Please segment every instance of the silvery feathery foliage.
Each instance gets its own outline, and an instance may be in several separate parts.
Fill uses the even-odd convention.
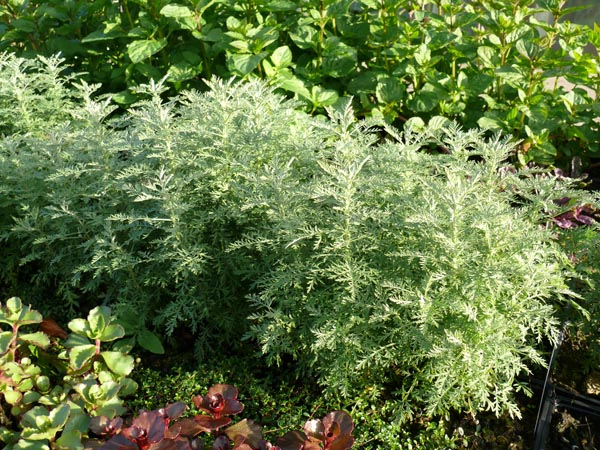
[[[402,417],[421,405],[435,413],[453,409],[519,413],[512,396],[531,364],[542,363],[539,342],[556,339],[556,309],[575,296],[566,288],[572,264],[556,242],[548,218],[561,212],[557,199],[580,195],[569,190],[569,183],[553,175],[512,169],[504,161],[513,149],[509,141],[448,125],[401,133],[388,127],[386,140],[372,124],[357,122],[348,103],[330,111],[331,119],[307,116],[263,83],[213,80],[205,93],[189,92],[164,101],[165,84],[155,81],[140,89],[146,98],[116,118],[109,99],[93,99],[94,86],[80,84],[69,90],[46,91],[44,98],[65,120],[52,121],[28,99],[16,127],[7,122],[12,106],[1,102],[4,136],[0,142],[0,237],[5,256],[0,281],[7,294],[25,296],[44,312],[75,313],[99,303],[110,304],[140,338],[147,327],[168,336],[182,326],[196,333],[199,353],[224,344],[239,345],[242,334],[274,364],[289,354],[333,393],[348,397],[360,391],[397,399]],[[45,88],[36,88],[37,68],[23,95],[34,97]],[[24,61],[4,56],[3,65],[26,68]],[[4,70],[0,87],[13,75]],[[443,147],[447,155],[427,151]]]
[[[277,214],[267,239],[255,238],[272,256],[272,270],[260,277],[257,293],[250,298],[253,307],[251,336],[257,339],[272,363],[288,353],[300,360],[308,371],[314,371],[330,392],[355,397],[367,388],[376,395],[400,398],[399,415],[406,418],[414,405],[423,404],[431,414],[460,408],[475,413],[483,409],[520,415],[512,394],[523,387],[517,377],[529,372],[529,364],[543,364],[539,343],[556,338],[557,322],[553,315],[561,300],[575,297],[566,284],[570,263],[553,238],[553,231],[532,218],[544,219],[543,205],[549,205],[567,189],[551,177],[545,183],[529,171],[508,170],[504,162],[513,148],[511,143],[498,137],[486,140],[478,131],[463,132],[456,126],[402,134],[389,130],[397,140],[376,145],[373,137],[360,131],[350,112],[335,115],[328,127],[338,137],[318,155],[319,170],[300,188],[287,188],[281,193],[283,204],[294,205],[283,215]],[[447,149],[448,155],[429,155],[425,150],[433,145]],[[552,191],[535,194],[536,185],[555,186]]]

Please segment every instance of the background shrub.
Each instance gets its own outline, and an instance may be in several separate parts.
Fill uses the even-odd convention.
[[[165,76],[171,93],[192,87],[205,89],[202,81],[216,75],[226,79],[231,76],[263,78],[303,102],[309,111],[319,111],[344,97],[353,96],[356,115],[382,117],[398,126],[415,115],[425,120],[439,114],[457,121],[469,128],[478,126],[513,134],[524,141],[516,150],[519,162],[556,163],[572,170],[579,175],[581,165],[599,157],[596,95],[599,91],[597,50],[600,44],[600,31],[568,22],[569,14],[582,8],[565,8],[565,0],[482,0],[467,2],[456,0],[268,1],[163,0],[150,2],[110,1],[31,1],[13,0],[0,7],[1,47],[22,55],[42,54],[49,56],[60,51],[77,72],[84,72],[89,83],[101,83],[104,92],[111,92],[115,101],[127,105],[139,98],[134,91],[137,85]],[[561,76],[575,88],[567,90],[559,80]]]

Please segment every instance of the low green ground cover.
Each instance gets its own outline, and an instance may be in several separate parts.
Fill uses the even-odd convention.
[[[593,348],[599,341],[597,326],[598,196],[560,171],[533,167],[516,168],[508,162],[516,147],[509,139],[459,127],[446,119],[411,120],[402,133],[382,121],[357,121],[350,102],[328,109],[328,117],[308,115],[263,81],[211,80],[208,92],[187,91],[165,101],[163,83],[152,82],[137,89],[142,99],[117,116],[110,98],[94,95],[97,86],[64,78],[59,57],[28,60],[4,53],[0,58],[0,242],[3,252],[0,286],[5,297],[19,294],[48,317],[77,319],[96,307],[113,307],[123,347],[109,350],[165,353],[192,349],[197,361],[211,361],[224,355],[243,355],[229,380],[260,369],[256,378],[280,389],[298,382],[297,396],[306,396],[306,406],[281,400],[283,428],[300,414],[319,418],[322,410],[344,409],[363,430],[355,433],[364,449],[397,442],[399,448],[461,445],[465,437],[436,419],[458,414],[520,417],[523,409],[514,396],[531,392],[523,376],[544,363],[545,352],[555,341],[562,321],[571,320],[582,344]],[[70,369],[80,370],[92,357],[121,369],[112,356],[102,357],[89,342],[79,342]],[[13,329],[2,333],[6,356],[17,361]],[[159,375],[174,383],[186,376],[201,384],[193,369]],[[151,391],[162,390],[152,371],[141,372]],[[100,340],[78,319],[70,330]],[[597,368],[597,353],[590,352],[580,371]],[[260,395],[261,385],[246,380],[249,396]],[[271,416],[261,398],[250,410]],[[28,412],[15,410],[20,421]],[[141,395],[134,405],[150,401]]]

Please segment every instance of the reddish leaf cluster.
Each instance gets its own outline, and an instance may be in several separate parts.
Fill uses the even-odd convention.
[[[596,217],[600,218],[600,210],[595,209],[592,205],[585,204],[587,205],[576,206],[567,211],[552,218],[552,221],[561,228],[565,229],[569,229],[584,225],[591,225],[595,223]],[[569,196],[555,201],[559,206],[567,205],[570,200]]]
[[[123,427],[123,421],[120,417],[112,420],[105,417],[96,417],[91,420],[90,429],[99,439],[87,442],[87,447],[103,450],[200,450],[208,447],[214,450],[346,450],[352,447],[354,440],[351,434],[354,426],[352,420],[348,414],[342,411],[336,411],[328,414],[321,420],[309,420],[304,427],[304,432],[289,432],[277,441],[277,446],[263,440],[260,426],[249,420],[243,420],[230,426],[232,420],[230,416],[240,413],[244,406],[239,402],[237,389],[231,385],[217,384],[209,389],[208,393],[203,396],[198,395],[192,398],[195,407],[207,414],[199,414],[192,418],[178,419],[186,409],[184,402],[177,402],[155,411],[142,411],[128,427]],[[213,436],[212,446],[206,447],[199,436],[202,432]]]

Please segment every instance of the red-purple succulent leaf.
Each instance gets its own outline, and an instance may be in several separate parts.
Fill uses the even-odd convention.
[[[213,445],[213,450],[231,450],[230,441],[228,437],[224,435],[220,435],[214,440]]]
[[[141,445],[154,443],[163,439],[167,430],[167,428],[161,416],[156,411],[142,411],[137,418],[135,418],[131,426],[123,431],[123,434],[130,440],[136,442]]]
[[[107,417],[103,416],[96,416],[91,418],[89,428],[95,435],[100,436],[112,436],[118,432],[121,428],[123,423],[123,419],[119,417],[111,420]]]
[[[251,420],[245,419],[232,425],[223,431],[234,443],[238,438],[242,438],[249,444],[253,447],[257,447],[262,438],[262,433],[261,426],[253,421]]]
[[[339,428],[338,434],[345,435],[351,434],[354,428],[354,424],[350,415],[343,411],[333,411],[328,414],[324,417],[322,421],[325,428],[325,433],[326,435],[332,432],[337,430]],[[333,428],[334,424],[337,424],[335,430]]]
[[[313,419],[307,421],[304,426],[304,431],[307,436],[312,439],[323,442],[325,441],[325,428],[321,420]]]
[[[187,439],[179,438],[177,439],[163,439],[162,441],[152,444],[147,450],[190,450],[191,448]]]
[[[345,450],[349,449],[353,446],[354,442],[354,437],[350,435],[342,435],[330,443],[326,444],[325,449],[332,450]]]
[[[164,436],[172,439],[178,436],[183,436],[187,438],[191,438],[203,432],[211,431],[197,423],[192,419],[186,418],[177,421],[177,422],[170,426]]]
[[[121,434],[117,434],[104,443],[100,448],[100,450],[139,450],[140,447],[135,443],[131,441]]]
[[[354,428],[353,422],[350,416],[343,411],[335,411],[326,415],[323,420],[325,439],[325,449],[332,450],[345,450],[351,448],[354,442],[354,439],[351,434]]]
[[[277,446],[281,448],[281,450],[299,450],[303,449],[304,444],[307,440],[307,436],[303,432],[299,431],[292,431],[288,432],[277,440]]]
[[[258,446],[258,450],[283,450],[278,445],[274,445],[269,442],[262,440],[264,441],[260,441]]]
[[[220,428],[228,425],[232,420],[231,418],[227,417],[214,418],[206,415],[196,415],[193,420],[199,425],[204,428],[205,431],[209,431],[216,430]]]
[[[232,450],[255,450],[253,446],[249,445],[248,443],[244,437],[240,435],[238,435],[234,440],[234,445]]]
[[[157,411],[162,417],[168,421],[179,418],[182,415],[186,408],[186,404],[183,402],[177,402],[169,404],[164,408],[162,408]]]
[[[189,441],[190,447],[193,450],[203,450],[204,448],[204,442],[199,438],[195,438]]]
[[[243,406],[237,399],[238,391],[234,386],[222,384],[218,384],[211,387],[205,396],[194,396],[192,399],[196,407],[208,413],[213,415],[217,418],[226,415],[230,415],[237,414],[243,410]]]

